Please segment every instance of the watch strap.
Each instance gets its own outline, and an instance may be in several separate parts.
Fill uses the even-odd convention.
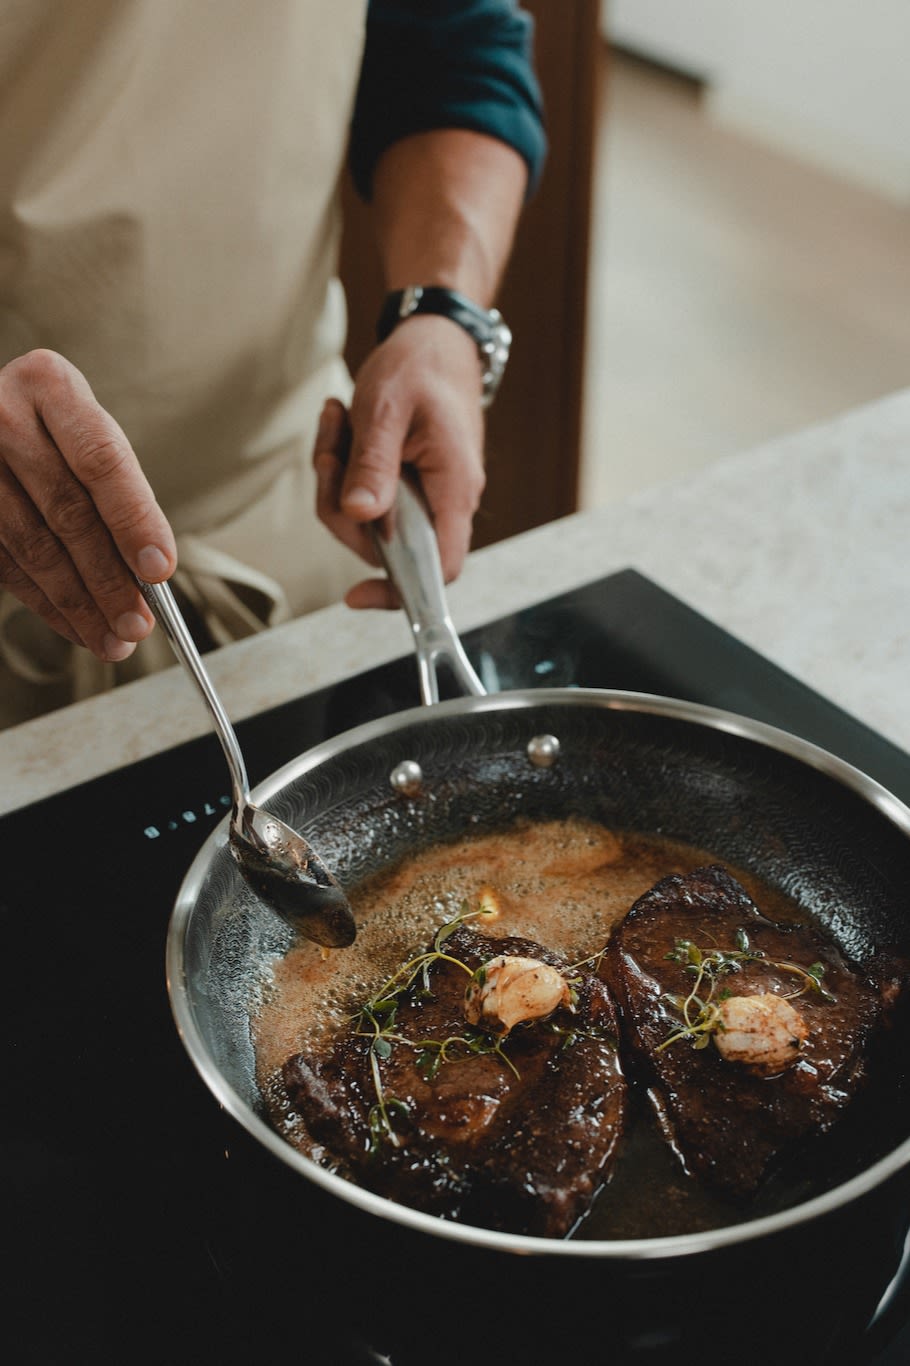
[[[442,286],[409,286],[405,289],[393,291],[387,295],[378,319],[376,333],[378,342],[384,341],[397,326],[411,316],[425,314],[444,316],[461,326],[475,341],[480,355],[483,372],[482,406],[489,406],[497,390],[507,363],[512,334],[497,309],[486,310],[459,292]]]

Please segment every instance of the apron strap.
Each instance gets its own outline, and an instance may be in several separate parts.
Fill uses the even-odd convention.
[[[284,590],[276,580],[195,536],[185,535],[178,538],[178,568],[171,582],[175,592],[189,603],[213,645],[221,646],[264,630],[289,619],[290,609]]]

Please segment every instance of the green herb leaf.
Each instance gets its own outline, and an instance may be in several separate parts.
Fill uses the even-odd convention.
[[[455,931],[461,925],[462,917],[457,917],[452,920],[443,924],[437,932],[434,941],[434,947],[438,950],[441,946]]]

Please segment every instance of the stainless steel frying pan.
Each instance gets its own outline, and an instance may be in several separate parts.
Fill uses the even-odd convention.
[[[405,489],[383,551],[413,625],[424,706],[350,730],[294,759],[259,786],[253,797],[303,833],[346,887],[431,843],[504,827],[516,814],[535,820],[578,814],[616,828],[660,833],[712,851],[720,858],[755,872],[815,914],[850,956],[862,962],[884,944],[910,954],[910,809],[876,782],[824,750],[775,728],[723,711],[647,694],[583,689],[528,690],[486,696],[459,647],[445,606],[442,585],[419,505]],[[292,933],[250,894],[230,855],[226,821],[206,841],[185,877],[171,920],[166,953],[172,1011],[187,1052],[215,1098],[297,1180],[395,1229],[476,1252],[536,1257],[564,1264],[658,1265],[706,1255],[712,1262],[760,1239],[791,1239],[887,1188],[910,1167],[910,1129],[903,1081],[895,1083],[894,1122],[870,1139],[868,1156],[848,1179],[787,1209],[713,1230],[668,1238],[564,1241],[519,1237],[443,1221],[365,1191],[303,1157],[270,1128],[256,1084],[249,1022],[277,957],[288,951]],[[446,657],[472,695],[437,703],[436,668]],[[541,735],[559,739],[558,762],[544,766],[530,758]],[[404,761],[420,767],[419,786],[399,781]]]

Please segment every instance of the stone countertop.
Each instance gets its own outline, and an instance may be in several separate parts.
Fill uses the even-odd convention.
[[[698,474],[651,489],[603,509],[579,513],[474,553],[448,595],[452,617],[461,632],[626,567],[637,569],[896,744],[910,752],[910,613],[910,395],[910,388],[825,423],[716,462]],[[0,814],[208,732],[209,720],[195,689],[177,667],[0,733]],[[339,604],[208,655],[206,664],[234,722],[412,650],[411,635],[403,614],[355,613]]]

